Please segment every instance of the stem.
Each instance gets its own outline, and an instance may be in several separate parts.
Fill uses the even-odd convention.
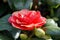
[[[37,10],[38,6],[38,0],[33,0],[33,9]]]
[[[34,30],[33,30],[31,35],[29,36],[28,40],[32,40],[31,39],[34,34]]]

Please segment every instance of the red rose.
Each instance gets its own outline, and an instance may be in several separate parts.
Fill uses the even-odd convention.
[[[39,11],[33,11],[25,9],[23,10],[14,12],[12,15],[13,16],[9,16],[11,17],[7,20],[12,24],[13,27],[23,30],[33,30],[35,27],[38,28],[42,26],[46,23],[46,18],[42,17]]]

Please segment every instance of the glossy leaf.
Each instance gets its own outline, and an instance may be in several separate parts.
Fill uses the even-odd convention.
[[[58,26],[56,22],[52,19],[47,19],[46,22],[46,26]]]
[[[14,40],[14,39],[10,33],[11,32],[9,32],[5,30],[4,31],[0,31],[0,40]]]
[[[10,32],[15,40],[18,39],[19,36],[21,32],[21,30],[19,30],[14,28],[14,30],[13,28]]]
[[[60,5],[60,0],[47,0],[48,5],[52,6],[50,7],[58,8]]]
[[[10,15],[11,14],[9,14],[5,16],[0,19],[0,30],[11,30],[12,29],[12,25],[11,27],[9,23],[8,24],[8,19]]]
[[[30,9],[30,5],[32,2],[32,0],[8,0],[8,2],[11,8],[15,10],[25,9],[27,9],[25,8]]]
[[[21,31],[22,30],[19,30],[13,27],[8,23],[8,19],[10,16],[10,14],[9,14],[5,16],[0,19],[0,31],[5,30],[7,30],[12,34],[13,38],[17,39],[18,38]]]
[[[59,18],[60,20],[60,7],[59,7],[56,12],[55,16]]]
[[[45,29],[46,27],[46,34],[48,34],[52,36],[60,36],[60,27],[57,26],[57,23],[56,25],[54,21],[52,22],[53,19],[49,19],[47,20],[48,24],[50,25],[46,25]],[[48,21],[49,21],[50,22],[48,22]]]
[[[9,10],[11,10],[8,4],[3,2],[3,0],[0,0],[0,17],[1,17],[5,15],[9,13],[7,12],[12,12]]]
[[[0,16],[3,15],[6,10],[6,6],[2,3],[1,5],[0,3]]]

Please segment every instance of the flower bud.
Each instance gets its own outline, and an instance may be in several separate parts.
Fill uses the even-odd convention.
[[[38,28],[36,29],[35,30],[35,35],[40,38],[41,36],[42,38],[45,34],[46,33],[42,30],[44,29]]]
[[[53,40],[51,39],[45,39],[48,40]]]
[[[20,34],[20,36],[21,40],[25,40],[29,37],[25,34]]]

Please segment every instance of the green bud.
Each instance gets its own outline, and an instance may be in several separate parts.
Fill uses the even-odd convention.
[[[25,34],[20,34],[20,36],[21,40],[27,40],[28,36]]]
[[[35,35],[40,38],[44,36],[45,34],[44,30],[40,28],[36,28],[35,31]]]
[[[53,40],[51,39],[45,39],[48,40]]]

